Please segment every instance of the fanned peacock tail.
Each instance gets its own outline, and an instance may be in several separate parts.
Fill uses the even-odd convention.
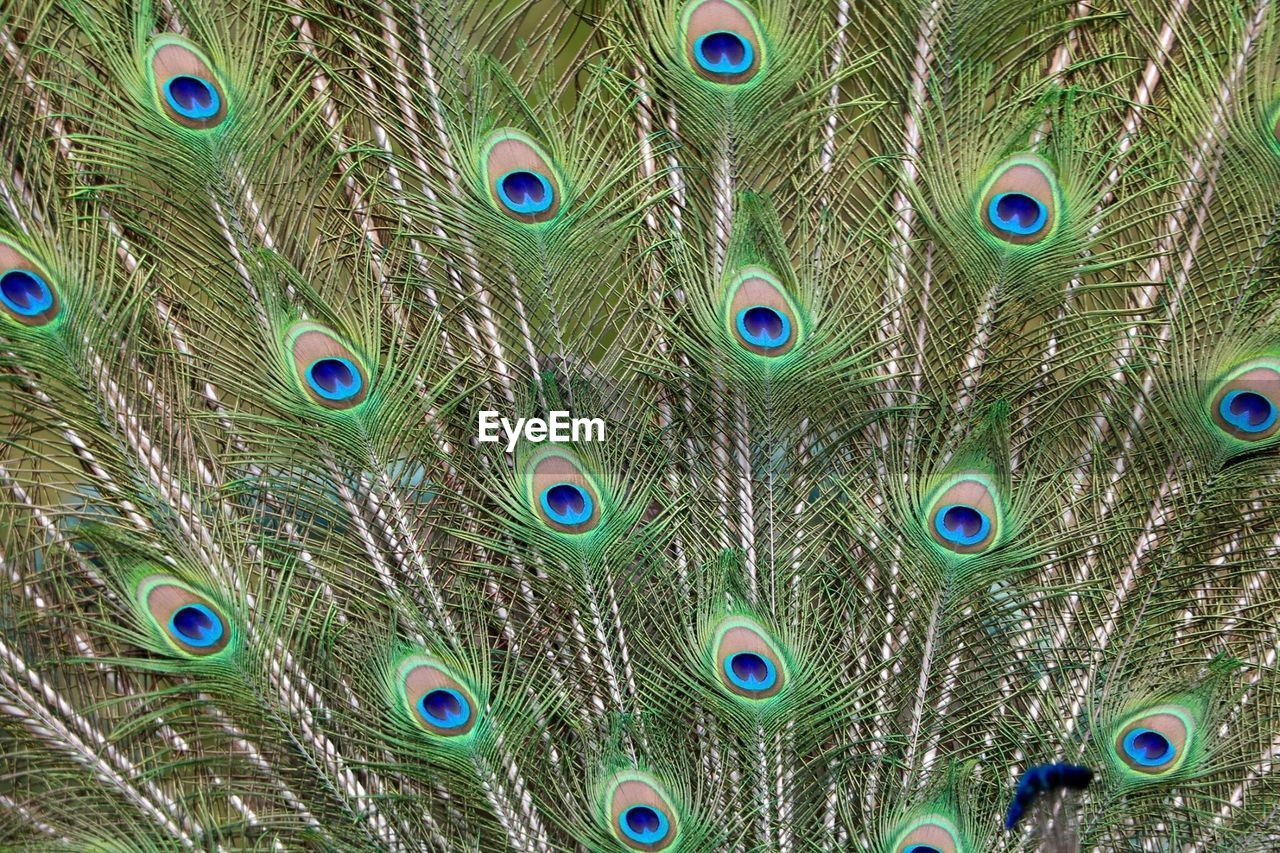
[[[1280,11],[1268,0],[1044,2],[719,0],[413,1],[18,0],[0,10],[0,844],[3,849],[864,851],[950,853],[1007,850],[1261,851],[1280,848],[1279,685],[1280,415]]]

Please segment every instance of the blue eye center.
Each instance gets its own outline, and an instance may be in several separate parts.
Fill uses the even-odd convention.
[[[1014,222],[1025,228],[1034,223],[1040,214],[1040,204],[1029,196],[1017,193],[1011,193],[1002,195],[997,204],[997,212],[1001,219],[1008,222]]]
[[[990,521],[986,514],[974,507],[966,504],[955,504],[942,507],[935,516],[935,530],[944,541],[964,546],[977,544],[986,538],[990,530]]]
[[[1166,764],[1174,757],[1176,749],[1166,736],[1150,729],[1142,728],[1135,728],[1126,735],[1123,742],[1123,749],[1128,756],[1139,765],[1154,767]]]
[[[183,642],[193,647],[206,647],[215,644],[222,638],[224,631],[221,620],[205,604],[191,603],[180,607],[171,615],[170,624],[171,631]]]
[[[731,660],[731,666],[734,674],[744,681],[762,683],[769,673],[767,665],[762,657],[753,653],[745,652],[734,655]]]
[[[165,97],[171,107],[182,116],[192,119],[207,119],[217,114],[220,108],[220,101],[217,91],[207,80],[191,75],[179,75],[169,79],[164,85]]]
[[[659,841],[666,836],[669,824],[667,817],[659,810],[647,805],[635,805],[626,809],[619,817],[619,824],[625,835],[632,840],[641,843],[649,844]]]
[[[1224,396],[1219,406],[1219,412],[1227,423],[1243,432],[1252,433],[1262,432],[1270,428],[1277,420],[1277,409],[1267,397],[1257,392],[1237,389],[1229,392]]]
[[[924,844],[913,844],[905,849],[902,853],[942,853],[938,849],[930,845]]]
[[[448,688],[438,688],[427,691],[419,700],[418,708],[426,721],[439,728],[455,728],[468,722],[470,715],[469,703],[459,691]]]
[[[972,537],[981,529],[983,517],[980,512],[969,506],[959,505],[949,508],[944,514],[943,524],[948,530],[960,533],[966,537]]]
[[[791,324],[786,315],[769,306],[757,305],[740,310],[737,315],[736,320],[739,335],[750,345],[765,348],[776,348],[786,343],[790,336]]]
[[[586,521],[592,516],[593,504],[590,495],[582,488],[576,485],[567,483],[559,483],[544,490],[540,497],[542,508],[554,522],[564,525],[577,525]]]
[[[325,399],[339,401],[351,398],[360,391],[362,382],[359,372],[350,360],[343,358],[330,357],[319,359],[312,363],[307,372],[308,383],[315,392]]]
[[[743,690],[755,692],[760,692],[770,689],[776,683],[777,677],[774,664],[763,655],[749,651],[735,652],[724,661],[725,672],[731,684]]]
[[[639,833],[651,832],[657,829],[660,823],[658,815],[653,809],[643,806],[637,806],[628,810],[626,814],[626,822],[631,829]]]
[[[461,704],[457,697],[445,690],[435,690],[428,693],[425,699],[425,703],[428,710],[433,716],[441,718],[456,716],[461,713]]]
[[[504,205],[515,213],[526,215],[543,213],[553,205],[554,195],[550,182],[542,175],[529,170],[515,170],[505,174],[497,182],[498,194]]]
[[[1137,736],[1134,741],[1134,746],[1137,751],[1141,752],[1149,759],[1163,758],[1170,750],[1170,744],[1164,736],[1152,731],[1144,731]]]
[[[563,515],[569,515],[580,514],[585,508],[585,501],[586,497],[582,490],[569,484],[559,484],[548,490],[548,502],[554,512]]]
[[[507,195],[514,200],[522,199],[526,202],[540,202],[545,198],[546,188],[537,175],[526,171],[517,171],[508,174],[503,180],[503,188]]]
[[[697,39],[694,46],[694,55],[699,66],[705,70],[714,74],[727,76],[739,74],[750,68],[754,59],[754,51],[751,43],[737,34],[729,31],[714,31],[705,34]]]
[[[35,316],[49,309],[53,303],[52,292],[42,278],[28,270],[14,270],[7,271],[0,279],[0,299],[11,310],[20,315],[28,317]]]
[[[1048,216],[1047,209],[1038,200],[1024,193],[1010,192],[997,195],[992,198],[988,207],[988,213],[993,225],[1001,230],[1017,235],[1030,235],[1040,230],[1044,225]]]

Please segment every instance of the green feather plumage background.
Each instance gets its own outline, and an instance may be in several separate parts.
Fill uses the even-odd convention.
[[[1280,552],[1280,10],[1268,0],[914,1],[565,0],[550,2],[16,0],[0,8],[0,844],[6,849],[908,851],[1258,851],[1280,849],[1277,556]],[[607,423],[602,443],[478,443],[480,411],[515,419],[563,411]],[[1025,771],[1053,763],[1089,767],[1092,784],[1042,791],[1011,831],[1002,823]]]

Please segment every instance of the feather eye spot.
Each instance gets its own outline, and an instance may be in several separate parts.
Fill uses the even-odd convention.
[[[149,63],[149,78],[158,109],[172,122],[188,129],[200,131],[218,127],[228,116],[228,105],[224,90],[210,62],[194,45],[182,38],[171,34],[157,36],[151,47]]]
[[[783,688],[787,680],[787,672],[780,652],[761,628],[743,618],[731,617],[718,631],[714,646],[717,676],[722,687],[732,695],[751,700],[765,700],[777,695]]]
[[[205,605],[194,601],[175,610],[168,623],[169,629],[176,639],[185,644],[197,648],[207,648],[217,643],[225,633],[221,618]]]
[[[726,290],[723,316],[727,331],[738,347],[757,356],[774,358],[793,351],[803,334],[803,323],[799,310],[779,281],[773,274],[759,267],[746,267],[731,280]]]
[[[1036,233],[1043,227],[1049,216],[1046,207],[1030,195],[1016,192],[999,193],[991,199],[988,208],[988,215],[992,223],[998,230],[1014,235],[1023,236]]]
[[[529,464],[526,476],[527,499],[531,510],[550,529],[563,534],[583,534],[594,530],[600,522],[603,509],[599,492],[592,478],[569,452],[548,446],[533,457]]]
[[[785,314],[767,305],[756,305],[739,310],[736,319],[738,333],[748,344],[765,349],[776,349],[786,344],[791,334],[791,323]]]
[[[617,841],[627,848],[644,851],[659,851],[672,846],[677,840],[680,828],[678,816],[666,794],[650,776],[636,771],[624,771],[614,778],[604,803],[608,821],[608,829]]]
[[[750,68],[754,60],[754,50],[750,42],[733,32],[725,30],[716,30],[698,37],[694,45],[694,54],[699,67],[712,74],[722,76],[729,76],[741,74]]]
[[[337,402],[349,400],[361,391],[362,382],[359,371],[349,359],[328,357],[315,360],[308,368],[306,373],[308,384],[313,391],[324,399]]]
[[[733,654],[726,658],[724,664],[725,674],[731,683],[743,690],[753,693],[763,692],[773,686],[777,679],[776,667],[765,656],[748,651]]]
[[[563,206],[561,175],[550,157],[530,136],[511,128],[495,130],[486,139],[481,150],[480,173],[484,182],[484,191],[492,205],[503,215],[518,222],[530,225],[547,222],[556,217]]]
[[[143,579],[138,586],[138,600],[170,647],[187,656],[207,657],[228,648],[234,629],[212,601],[171,577],[158,575]]]
[[[1223,419],[1241,432],[1252,433],[1264,432],[1276,423],[1277,409],[1268,398],[1257,392],[1237,389],[1229,392],[1223,397],[1219,407],[1219,411]]]
[[[620,815],[619,826],[625,836],[631,840],[643,845],[652,845],[658,843],[668,834],[670,822],[667,817],[661,810],[646,804],[638,804],[628,808]]]
[[[35,327],[48,325],[58,317],[61,307],[59,294],[52,280],[31,257],[15,243],[0,236],[0,311],[11,320],[24,326]]]
[[[1248,363],[1231,374],[1228,379],[1220,383],[1210,402],[1212,418],[1219,429],[1237,439],[1248,442],[1256,442],[1270,438],[1280,432],[1280,368],[1269,359]]]
[[[326,409],[337,410],[351,409],[364,401],[369,395],[370,380],[361,360],[332,331],[315,323],[298,322],[286,334],[286,345],[295,377],[306,399]]]
[[[1126,755],[1135,762],[1144,767],[1161,767],[1175,758],[1176,750],[1170,740],[1161,733],[1145,728],[1134,728],[1125,737],[1122,743],[1122,747]]]
[[[958,834],[950,821],[940,816],[935,816],[914,822],[898,836],[898,840],[891,848],[897,853],[960,853],[962,848],[958,840]]]
[[[454,729],[464,725],[469,721],[471,712],[469,703],[459,691],[449,688],[436,688],[423,694],[418,703],[418,711],[426,722],[440,729]]]
[[[477,706],[469,689],[434,659],[415,658],[402,667],[401,676],[405,699],[413,712],[414,721],[429,734],[450,738],[462,736],[472,731],[477,723]]]
[[[991,524],[989,519],[985,514],[975,507],[963,504],[956,504],[943,507],[935,515],[935,529],[938,535],[946,541],[961,546],[972,546],[982,541],[988,536]]]
[[[558,483],[541,491],[540,502],[543,510],[555,523],[566,526],[578,526],[591,519],[594,509],[590,494],[582,487],[569,483]]]
[[[764,58],[764,46],[759,25],[752,13],[736,0],[701,0],[689,4],[682,16],[682,34],[684,59],[694,74],[709,82],[729,86],[736,86],[752,80],[760,72]]]
[[[1057,226],[1058,213],[1060,205],[1057,181],[1050,166],[1040,158],[1033,155],[1025,154],[1009,158],[997,167],[987,181],[980,195],[980,201],[976,212],[985,231],[1005,243],[1020,245],[1034,244],[1049,236]]]
[[[209,81],[192,74],[180,74],[172,77],[165,81],[163,88],[166,101],[173,110],[185,118],[202,121],[209,119],[216,115],[221,109],[220,97],[216,89]]]
[[[554,192],[549,181],[542,175],[536,172],[525,170],[513,170],[500,177],[496,185],[498,195],[502,203],[513,213],[526,216],[540,214],[550,209],[554,201]]]
[[[1160,776],[1174,771],[1183,763],[1193,733],[1193,719],[1189,711],[1179,706],[1166,706],[1132,719],[1118,730],[1114,743],[1116,758],[1129,769],[1145,776]]]
[[[0,301],[9,312],[17,318],[29,322],[48,313],[55,303],[55,298],[52,290],[42,277],[33,271],[26,269],[10,269],[0,276]]]
[[[927,531],[933,541],[946,550],[962,555],[981,553],[994,543],[1000,529],[996,497],[983,478],[974,473],[959,476],[939,492],[930,502],[931,509],[927,516]]]

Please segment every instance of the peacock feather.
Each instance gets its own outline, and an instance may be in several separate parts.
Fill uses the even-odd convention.
[[[560,0],[15,0],[0,7],[0,841],[2,850],[868,851],[1266,851],[1280,849],[1280,534],[1280,9],[1270,0],[1002,0]]]

